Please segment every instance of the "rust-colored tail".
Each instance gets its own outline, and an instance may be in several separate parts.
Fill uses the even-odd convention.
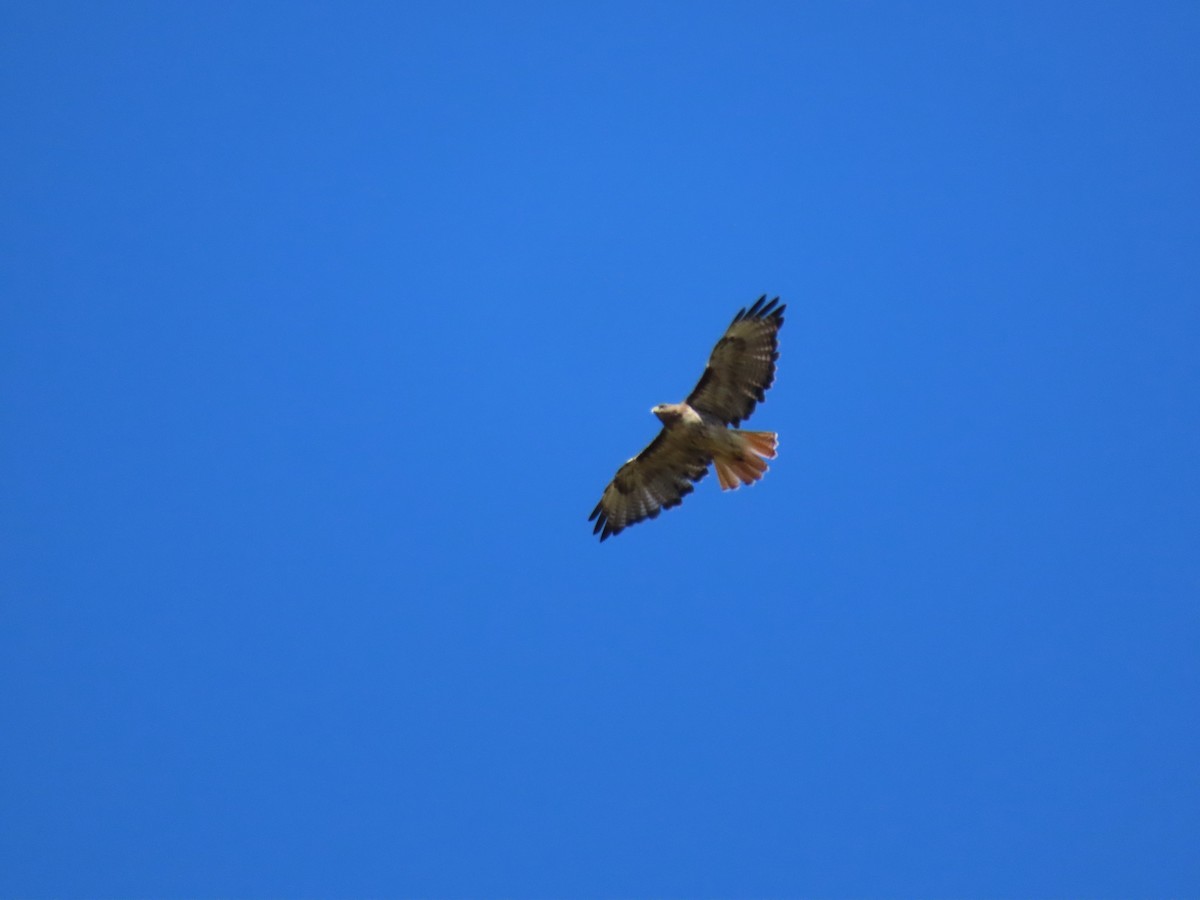
[[[753,452],[764,458],[773,459],[777,456],[778,436],[775,432],[745,431],[738,431],[737,433],[745,438]]]
[[[720,485],[723,490],[735,489],[744,484],[749,485],[760,479],[768,467],[763,458],[775,458],[777,454],[778,437],[776,433],[751,431],[735,431],[748,452],[739,452],[713,458]]]

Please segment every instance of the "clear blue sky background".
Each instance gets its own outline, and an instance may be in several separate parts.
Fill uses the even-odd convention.
[[[0,500],[0,895],[7,897],[395,897],[1194,896],[1200,882],[1200,6],[1180,4],[36,4],[0,10]],[[684,397],[733,312],[764,292],[789,303],[778,382],[750,424],[782,433],[782,452],[762,485],[723,496],[710,476],[681,507],[599,546],[585,518],[617,466],[657,433],[650,405]]]

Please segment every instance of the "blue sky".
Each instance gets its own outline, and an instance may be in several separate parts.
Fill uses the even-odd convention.
[[[1200,353],[1200,8],[1192,4],[5,4],[0,13],[0,685],[0,897],[558,897],[1195,896],[1200,893]],[[585,520],[617,466],[657,433],[649,406],[684,397],[733,312],[764,292],[788,302],[778,381],[749,426],[781,433],[781,454],[761,485],[724,495],[710,476],[681,507],[599,546]]]

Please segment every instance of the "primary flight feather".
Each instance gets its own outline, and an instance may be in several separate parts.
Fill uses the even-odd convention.
[[[764,459],[775,458],[779,439],[776,433],[737,430],[737,426],[752,413],[773,382],[778,354],[778,336],[786,306],[762,296],[751,307],[740,310],[715,346],[700,381],[682,404],[660,404],[651,410],[663,424],[662,430],[642,452],[623,464],[589,517],[602,541],[647,518],[655,518],[663,510],[678,505],[713,464],[723,491],[758,481],[768,468]]]

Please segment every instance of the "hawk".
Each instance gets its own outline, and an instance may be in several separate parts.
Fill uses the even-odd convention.
[[[742,420],[748,418],[773,383],[778,355],[778,336],[786,306],[762,296],[752,306],[740,310],[715,346],[699,382],[683,403],[656,405],[651,411],[664,425],[654,441],[619,469],[589,517],[602,541],[647,518],[656,518],[662,510],[677,506],[714,464],[722,491],[758,481],[768,468],[764,459],[776,458],[779,435],[772,432],[735,430]]]

